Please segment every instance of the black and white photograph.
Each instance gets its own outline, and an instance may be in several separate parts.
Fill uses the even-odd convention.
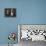
[[[16,17],[16,8],[5,8],[5,17]]]

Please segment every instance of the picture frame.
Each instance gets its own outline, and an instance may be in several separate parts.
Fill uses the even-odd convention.
[[[16,17],[16,8],[5,8],[4,11],[5,17]]]

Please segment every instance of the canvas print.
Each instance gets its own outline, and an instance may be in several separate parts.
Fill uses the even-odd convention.
[[[5,10],[4,14],[5,12],[5,17],[16,17],[16,8],[5,8],[4,12]]]

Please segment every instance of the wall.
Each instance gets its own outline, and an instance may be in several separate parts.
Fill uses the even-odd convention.
[[[46,0],[3,0],[5,1],[1,0],[0,3],[0,44],[5,44],[6,43],[7,45],[8,41],[7,37],[9,33],[10,32],[18,32],[17,27],[18,24],[46,24]],[[4,17],[4,8],[16,8],[17,12],[16,10],[17,14],[16,18],[10,18],[12,17],[8,18]],[[17,40],[16,41],[17,43]]]
[[[21,20],[21,24],[46,24],[46,0],[25,0],[23,1],[22,2],[22,15]]]
[[[19,22],[19,21],[21,14],[21,1],[15,0],[14,1],[8,0],[6,0],[2,1],[4,0],[0,1],[0,44],[5,44],[6,43],[7,45],[8,41],[8,34],[11,32],[16,32],[16,35],[18,31],[17,30],[17,25]],[[11,17],[7,18],[9,17],[4,17],[4,9],[6,8],[16,8],[16,13],[17,11],[16,19],[15,17],[13,18]],[[16,41],[17,43],[17,38]]]

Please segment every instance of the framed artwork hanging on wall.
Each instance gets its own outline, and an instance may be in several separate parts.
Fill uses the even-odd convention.
[[[7,17],[16,17],[16,8],[5,8],[4,13],[6,18]]]

